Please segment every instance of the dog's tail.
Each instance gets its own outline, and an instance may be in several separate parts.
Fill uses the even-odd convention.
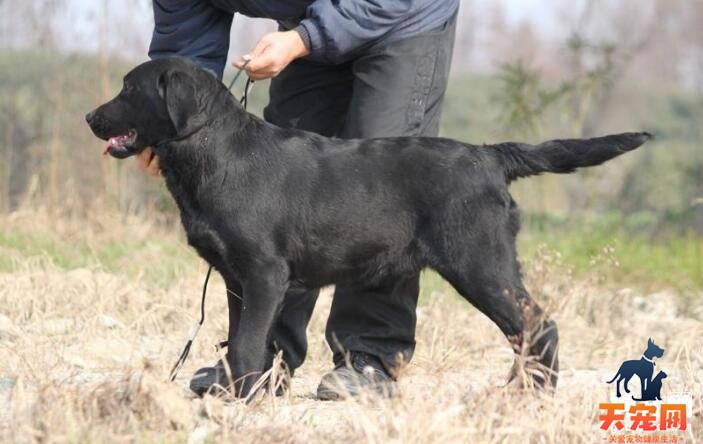
[[[607,384],[609,384],[616,380],[620,373],[619,370],[614,377],[609,381],[606,381]]]
[[[528,177],[546,172],[559,173],[570,173],[581,167],[586,167],[599,165],[626,152],[632,151],[654,137],[645,131],[639,133],[625,133],[589,139],[568,139],[547,141],[538,145],[532,145],[520,143],[502,143],[491,147],[498,151],[503,162],[507,181],[511,182],[521,177]]]

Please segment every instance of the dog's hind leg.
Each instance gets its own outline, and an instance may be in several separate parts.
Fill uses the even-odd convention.
[[[616,395],[619,399],[621,396],[620,385],[621,381],[625,383],[623,384],[626,391],[629,393],[629,390],[627,390],[627,386],[626,382],[624,382],[624,378],[622,375],[620,375],[616,382]]]
[[[515,248],[515,237],[518,228],[517,211],[511,199],[509,199],[510,212],[495,212],[489,211],[473,216],[473,226],[483,227],[483,231],[469,233],[464,242],[446,238],[438,243],[441,249],[437,250],[432,268],[436,269],[463,297],[493,321],[506,336],[516,354],[516,359],[510,377],[511,381],[519,376],[523,386],[541,388],[556,387],[558,368],[558,336],[556,324],[547,318],[543,311],[527,292],[522,283]]]
[[[623,375],[627,375],[627,361],[621,365],[616,374],[610,381],[605,382],[609,384],[615,382],[616,386],[616,393],[617,397],[621,397],[620,387],[620,383],[623,382],[624,389],[627,393],[631,393],[628,388],[627,385],[631,376],[627,378]]]
[[[522,284],[513,290],[512,296],[516,301],[522,314],[523,322],[523,331],[516,337],[508,337],[514,349],[518,355],[511,374],[511,380],[519,377],[524,381],[528,376],[538,388],[549,387],[556,387],[558,375],[558,333],[556,323],[548,317],[522,286]],[[530,384],[522,382],[526,385]]]
[[[633,375],[628,376],[630,377],[624,378],[623,379],[623,387],[625,392],[629,394],[630,392],[629,388],[628,387],[629,382]]]
[[[516,359],[510,376],[510,380],[520,377],[523,386],[540,388],[555,387],[557,382],[558,364],[557,350],[558,338],[556,324],[545,317],[544,313],[519,282],[504,277],[503,272],[513,274],[509,271],[501,268],[483,267],[473,272],[466,269],[461,275],[459,270],[438,270],[463,297],[487,316],[497,325],[507,338],[516,354]]]

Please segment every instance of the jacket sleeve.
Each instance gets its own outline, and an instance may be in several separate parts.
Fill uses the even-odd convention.
[[[212,71],[221,79],[223,74],[229,47],[229,39],[232,20],[233,15],[215,8],[205,1],[179,0],[153,0],[154,20],[155,24],[148,56],[152,59],[178,55],[192,58],[203,67]]]
[[[338,63],[344,61],[349,53],[367,44],[377,40],[389,32],[412,12],[413,0],[382,1],[366,0],[351,0],[347,1],[325,0],[316,0],[308,8],[306,12],[306,18],[300,22],[300,32],[309,47],[313,59],[334,63]]]

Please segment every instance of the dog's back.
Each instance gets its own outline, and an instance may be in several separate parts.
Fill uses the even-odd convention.
[[[231,308],[228,358],[234,378],[249,374],[242,390],[246,394],[266,362],[266,342],[287,289],[296,286],[309,288],[346,283],[375,286],[413,274],[428,266],[438,271],[462,296],[497,324],[515,351],[536,359],[517,359],[515,369],[530,365],[529,373],[537,386],[556,386],[558,368],[556,327],[530,296],[522,282],[515,244],[520,215],[507,187],[512,180],[544,172],[566,173],[578,168],[596,165],[639,146],[651,137],[646,133],[630,133],[583,140],[556,140],[533,146],[515,143],[480,147],[446,139],[408,137],[366,140],[331,139],[298,130],[278,128],[246,113],[221,83],[189,61],[161,59],[145,63],[125,77],[125,88],[117,97],[87,116],[94,133],[108,142],[110,155],[123,159],[151,145],[160,157],[164,178],[178,204],[189,242],[221,273],[229,289],[243,291],[245,310]]]
[[[622,363],[617,373],[613,379],[606,383],[611,383],[620,376],[621,378],[628,379],[635,375],[646,380],[650,379],[653,373],[654,365],[644,359],[640,359],[636,360],[629,360]]]

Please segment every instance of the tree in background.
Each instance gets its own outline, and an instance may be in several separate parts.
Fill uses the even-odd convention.
[[[616,207],[632,212],[692,212],[703,193],[701,157],[692,146],[703,137],[699,122],[703,119],[703,2],[680,0],[550,0],[550,11],[564,9],[558,23],[569,28],[548,29],[544,22],[512,19],[503,3],[466,0],[461,4],[453,72],[471,71],[471,80],[448,96],[442,126],[454,125],[452,136],[466,140],[535,139],[572,136],[586,136],[626,129],[651,129],[666,149],[647,149],[575,178],[544,178],[538,194],[558,194],[562,207],[604,211]],[[114,162],[99,156],[100,143],[90,133],[83,120],[84,113],[113,95],[119,88],[122,75],[137,62],[145,59],[151,27],[150,0],[79,2],[72,0],[25,0],[21,2],[0,1],[0,212],[15,209],[30,196],[33,203],[61,210],[74,204],[80,210],[97,201],[127,212],[143,208],[164,208],[160,184],[134,171],[132,162]],[[249,21],[237,15],[233,29],[231,51],[235,55],[249,48],[257,36],[272,27],[271,21]],[[254,88],[254,101],[265,101],[266,85]],[[560,205],[542,202],[539,211],[552,211]],[[638,171],[658,171],[656,179],[640,175]],[[463,85],[463,79],[457,75],[452,84]],[[131,29],[127,39],[118,29]]]
[[[619,206],[627,212],[651,211],[658,214],[654,230],[671,223],[672,210],[682,227],[693,226],[702,233],[700,208],[690,206],[703,194],[703,156],[696,156],[690,145],[679,147],[703,136],[698,125],[703,104],[700,97],[679,99],[666,92],[669,103],[641,103],[641,97],[625,97],[633,92],[646,92],[652,97],[674,84],[691,84],[683,67],[691,65],[681,57],[688,52],[701,53],[701,40],[685,37],[703,35],[692,23],[699,16],[703,27],[703,2],[691,2],[654,0],[650,2],[589,0],[572,20],[573,26],[570,36],[553,57],[563,62],[559,81],[544,73],[539,64],[525,62],[532,59],[518,58],[500,65],[499,74],[501,85],[497,98],[500,109],[499,121],[506,130],[537,139],[555,137],[554,132],[571,137],[592,137],[604,132],[626,130],[616,122],[631,122],[654,132],[670,147],[679,153],[678,164],[669,158],[667,167],[660,169],[671,196],[663,197],[661,193],[652,193],[659,180],[639,172],[656,170],[662,155],[651,149],[643,150],[620,163],[581,172],[576,178],[564,180],[569,212],[587,209],[605,209]],[[679,115],[674,125],[665,125],[659,119],[623,117],[623,111],[643,115],[637,107],[645,105],[655,111]],[[597,200],[601,195],[610,196],[609,201]],[[687,197],[677,200],[677,193]]]

